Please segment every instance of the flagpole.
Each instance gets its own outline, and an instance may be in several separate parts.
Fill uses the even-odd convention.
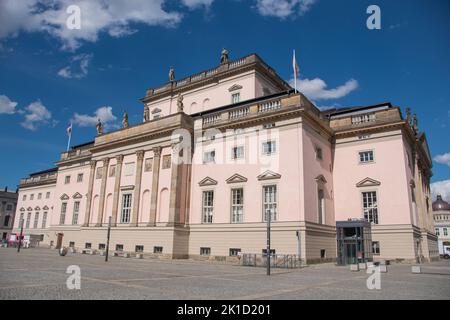
[[[73,128],[72,127],[72,123],[70,126],[70,133],[68,138],[67,151],[68,152],[69,150],[71,138]]]
[[[295,66],[297,62],[296,63],[295,50],[294,48],[293,52],[294,56],[293,58],[295,62],[294,67],[294,91],[296,95],[297,92],[297,72]]]

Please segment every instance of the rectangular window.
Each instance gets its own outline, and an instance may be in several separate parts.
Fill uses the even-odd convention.
[[[34,200],[34,194],[31,194],[30,196],[30,200]]]
[[[76,247],[75,246],[75,242],[71,241],[69,243],[69,247],[72,248]]]
[[[448,229],[447,228],[443,228],[443,234],[444,236],[448,236]]]
[[[60,225],[64,225],[65,221],[65,219],[67,208],[67,203],[65,202],[64,201],[61,205],[60,221],[59,223]]]
[[[241,249],[239,248],[230,248],[229,251],[229,256],[237,256],[241,253]]]
[[[231,101],[233,105],[234,104],[240,102],[240,93],[235,93],[230,97],[232,97]]]
[[[135,252],[138,253],[142,253],[144,250],[144,246],[142,245],[136,245],[135,248]]]
[[[154,158],[148,158],[146,159],[145,160],[144,167],[144,171],[147,172],[148,172],[152,171],[153,159]]]
[[[134,175],[135,167],[135,163],[133,162],[129,163],[126,163],[124,169],[124,175],[126,176],[130,176]]]
[[[39,200],[42,199],[42,193],[38,193],[37,199]]]
[[[109,169],[109,177],[115,177],[116,165],[111,165]]]
[[[153,251],[153,253],[158,254],[164,253],[163,252],[163,247],[161,246],[154,246]]]
[[[211,248],[207,247],[201,247],[200,250],[200,255],[205,256],[209,256],[211,253]]]
[[[50,197],[50,192],[47,192],[46,195],[46,199],[49,199]]]
[[[373,241],[372,244],[372,251],[373,255],[380,255],[380,245],[378,241]]]
[[[26,201],[27,195],[23,195],[22,200],[22,201]]]
[[[244,205],[243,192],[243,188],[237,188],[231,190],[231,217],[232,223],[239,223],[243,222],[243,211]]]
[[[377,200],[377,196],[376,192],[364,192],[362,193],[363,201],[363,209],[364,219],[365,219],[370,222],[376,224],[378,224],[378,211]]]
[[[13,209],[13,205],[11,204],[7,204],[6,209],[6,211],[12,211]]]
[[[47,216],[47,212],[44,212],[43,214],[42,225],[43,230],[46,226]]]
[[[116,244],[116,251],[123,251],[123,244]]]
[[[27,215],[26,228],[29,228],[30,227],[31,213],[28,213]]]
[[[205,152],[203,155],[203,162],[204,164],[209,163],[214,163],[215,161],[215,150],[213,150],[211,151]]]
[[[162,169],[167,169],[171,167],[171,155],[164,155],[162,159]]]
[[[79,173],[77,176],[77,183],[79,183],[83,181],[83,173]]]
[[[275,255],[276,251],[275,249],[270,249],[270,254],[271,256]],[[262,255],[265,256],[267,255],[267,249],[262,249]]]
[[[10,216],[8,215],[7,214],[4,218],[4,222],[3,226],[5,227],[9,227]]]
[[[315,150],[316,154],[316,159],[321,160],[323,159],[322,150],[322,149],[318,147],[317,146]]]
[[[214,191],[203,191],[202,212],[202,222],[205,223],[212,223],[213,221],[213,209],[214,209],[213,205]]]
[[[91,249],[92,248],[92,244],[90,243],[85,243],[85,249]]]
[[[231,151],[231,157],[233,160],[236,159],[243,159],[244,157],[244,146],[239,146],[237,147],[233,147]]]
[[[122,204],[121,217],[120,222],[123,223],[128,223],[130,222],[131,210],[132,198],[132,194],[123,194],[122,197]]]
[[[96,175],[96,179],[102,179],[102,177],[103,167],[99,167],[98,169],[97,167]]]
[[[33,228],[36,229],[38,228],[39,212],[36,212],[35,214]]]
[[[318,189],[318,222],[319,224],[323,224],[324,223],[325,213],[325,205],[324,190],[322,189]]]
[[[106,248],[106,244],[102,243],[99,243],[98,248],[98,250],[105,250]]]
[[[263,189],[263,218],[266,222],[268,217],[270,212],[271,221],[276,221],[277,219],[277,186],[275,185],[271,185],[269,186],[264,186]]]
[[[269,155],[276,152],[276,142],[274,141],[266,141],[268,142],[263,142],[262,147],[262,154],[265,155]]]
[[[19,227],[22,227],[24,223],[24,213],[22,213],[20,214]]]
[[[70,183],[70,175],[66,176],[65,177],[65,182],[63,183],[68,184]]]
[[[73,214],[72,225],[77,225],[78,223],[79,209],[80,205],[80,201],[75,201],[74,204],[73,210]]]
[[[362,151],[364,152],[359,152],[359,159],[360,163],[369,163],[374,161],[374,152],[372,151]]]

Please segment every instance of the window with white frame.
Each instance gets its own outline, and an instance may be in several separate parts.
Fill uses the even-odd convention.
[[[380,255],[380,245],[378,241],[372,241],[372,251],[373,255]]]
[[[275,185],[271,185],[267,186],[263,186],[263,217],[264,221],[267,221],[270,213],[271,221],[276,221],[277,219],[277,186]]]
[[[435,228],[435,232],[436,236],[440,236],[440,229],[439,228]]]
[[[374,161],[374,152],[370,150],[371,151],[363,151],[359,152],[359,162],[362,163],[369,163]]]
[[[42,199],[42,193],[38,193],[37,199],[39,200]]]
[[[47,216],[47,212],[44,212],[43,215],[42,222],[42,226],[40,226],[44,229],[46,226]]]
[[[201,247],[200,250],[200,255],[205,256],[209,256],[211,253],[211,248],[207,247]]]
[[[371,192],[362,192],[363,202],[363,209],[364,219],[365,219],[370,222],[376,224],[378,224],[378,210],[377,197],[377,193],[373,191]]]
[[[236,188],[231,190],[231,219],[232,223],[240,223],[244,221],[243,216],[244,218],[244,207],[243,188]]]
[[[64,225],[65,224],[65,220],[67,209],[67,202],[63,202],[61,205],[60,221],[59,222],[60,225]]]
[[[233,160],[238,159],[243,159],[244,157],[244,146],[236,146],[238,147],[233,147],[231,151],[231,157]]]
[[[22,200],[22,201],[26,201],[27,197],[27,195],[23,195]]]
[[[80,206],[80,201],[75,201],[74,203],[73,212],[72,221],[72,225],[77,225],[78,223],[79,210]]]
[[[443,234],[444,236],[448,236],[448,229],[447,228],[443,228]]]
[[[78,175],[77,173],[77,183],[79,183],[83,181],[83,173],[79,173]]]
[[[130,221],[131,213],[132,197],[132,193],[122,194],[122,207],[120,221],[122,223],[129,223]]]
[[[215,161],[215,150],[210,150],[212,151],[204,152],[203,157],[203,162],[204,164],[209,163],[214,163]]]
[[[234,256],[239,256],[241,252],[241,249],[239,248],[230,248],[229,251],[229,256],[233,257]]]
[[[233,93],[231,97],[232,103],[233,104],[240,102],[240,94],[238,91],[237,93]]]
[[[39,212],[36,212],[34,218],[33,228],[36,229],[38,228]]]
[[[323,188],[318,188],[317,194],[318,202],[318,222],[319,224],[323,224],[325,219],[325,201],[324,192]]]
[[[31,194],[30,196],[30,200],[34,200],[34,194]]]
[[[212,223],[213,221],[214,201],[214,191],[210,190],[208,191],[203,191],[202,196],[203,194],[202,205],[202,223]]]
[[[272,140],[273,141],[267,141],[262,143],[262,153],[265,155],[269,155],[276,152],[276,142]]]
[[[135,168],[135,163],[133,162],[129,163],[126,163],[124,169],[124,175],[127,176],[132,176],[134,174]]]
[[[30,227],[31,213],[28,213],[27,216],[26,224],[25,228],[29,228]]]
[[[50,192],[47,192],[46,195],[46,199],[49,199],[50,197]]]
[[[68,184],[70,183],[70,175],[66,175],[68,176],[65,176],[65,182],[63,183]]]

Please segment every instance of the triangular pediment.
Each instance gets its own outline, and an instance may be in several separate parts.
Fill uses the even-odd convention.
[[[315,178],[316,182],[321,183],[327,183],[327,181],[323,175],[321,175],[323,174],[319,175]]]
[[[39,211],[40,209],[39,205],[38,207],[37,205],[34,209],[34,210]]]
[[[153,114],[161,112],[161,109],[157,108],[156,108],[154,109],[153,109],[151,113]]]
[[[23,206],[22,208],[21,206],[20,211],[26,211],[26,210]]]
[[[243,88],[241,85],[235,84],[228,89],[229,92],[241,89]]]
[[[199,186],[204,186],[217,185],[218,182],[215,180],[209,177],[207,177],[203,179],[199,182]]]
[[[72,197],[72,198],[77,199],[78,199],[82,198],[82,195],[80,193],[76,192]]]
[[[281,178],[281,175],[272,171],[268,170],[258,176],[258,180],[264,180],[277,179]]]
[[[238,174],[234,174],[225,181],[228,183],[240,183],[247,182],[248,179],[243,176]]]
[[[381,185],[381,182],[377,181],[377,180],[367,177],[356,184],[357,187],[362,187],[377,186]]]
[[[44,210],[49,210],[49,207],[48,206],[44,206],[43,209]]]
[[[27,210],[28,211],[32,211],[33,210],[32,207],[28,207]]]
[[[68,200],[69,198],[70,197],[66,194],[62,194],[64,195],[61,195],[60,199],[63,200]]]

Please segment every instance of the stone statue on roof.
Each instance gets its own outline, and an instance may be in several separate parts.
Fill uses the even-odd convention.
[[[169,70],[169,81],[171,82],[175,80],[175,75],[173,67],[171,66]]]
[[[146,122],[150,120],[150,113],[149,108],[146,104],[144,107],[144,122]]]
[[[122,122],[123,128],[127,128],[128,126],[128,116],[125,110],[123,114],[123,118]]]
[[[221,53],[221,57],[220,62],[222,64],[228,63],[228,51],[224,48],[223,48]]]
[[[99,135],[103,134],[103,126],[101,122],[100,118],[98,118],[98,121],[96,125],[97,134]]]

